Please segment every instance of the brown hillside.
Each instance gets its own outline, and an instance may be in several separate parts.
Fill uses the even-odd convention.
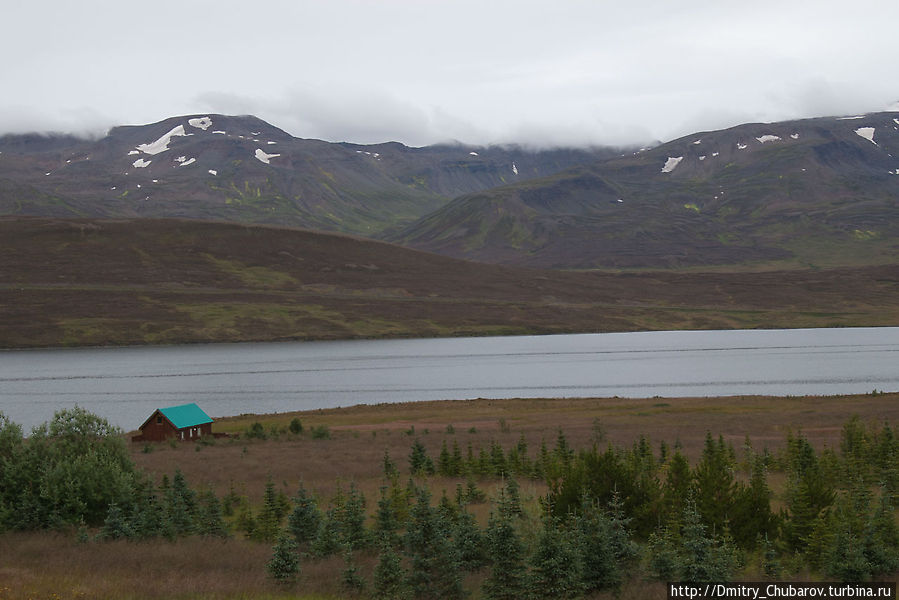
[[[596,273],[542,271],[487,265],[442,257],[369,240],[302,230],[180,220],[103,220],[6,217],[0,221],[0,347],[16,347],[404,336],[429,336],[720,328],[899,325],[899,266],[731,274],[690,272]]]

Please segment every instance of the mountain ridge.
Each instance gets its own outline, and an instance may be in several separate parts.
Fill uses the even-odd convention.
[[[474,260],[546,268],[633,268],[710,267],[756,263],[835,264],[839,251],[848,254],[842,264],[850,264],[865,252],[877,263],[895,259],[894,237],[899,231],[899,113],[883,112],[848,118],[836,117],[774,123],[750,123],[719,131],[695,133],[647,150],[570,169],[553,175],[460,197],[395,234],[392,240],[412,247]],[[833,246],[828,252],[808,247],[825,243]]]
[[[609,148],[531,151],[516,147],[430,146],[416,149],[392,142],[370,146],[297,138],[254,116],[212,115],[175,116],[149,125],[119,125],[97,140],[29,135],[0,137],[0,213],[84,217],[181,217],[278,224],[376,236],[383,230],[407,223],[449,201],[454,196],[498,185],[509,179],[536,177],[619,152]],[[16,189],[30,188],[32,200],[23,202]]]

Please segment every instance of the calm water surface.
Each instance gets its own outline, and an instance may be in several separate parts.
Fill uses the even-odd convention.
[[[249,413],[263,413],[375,403],[443,399],[535,397],[621,396],[626,397],[748,395],[752,394],[795,395],[899,391],[899,327],[758,331],[659,332],[480,338],[198,345],[163,347],[0,351],[0,410],[27,430],[51,418],[55,410],[79,404],[127,430],[136,429],[156,407],[196,402],[213,417]]]

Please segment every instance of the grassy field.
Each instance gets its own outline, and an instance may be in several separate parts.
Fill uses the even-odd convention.
[[[838,447],[842,425],[854,414],[870,425],[899,422],[899,394],[871,394],[858,396],[607,399],[525,399],[450,401],[362,406],[272,415],[246,415],[216,420],[214,431],[239,435],[210,444],[132,444],[132,459],[156,481],[180,468],[194,489],[212,488],[220,497],[233,490],[258,507],[266,482],[272,480],[279,489],[292,496],[301,482],[326,505],[339,484],[345,491],[352,482],[365,494],[371,514],[384,481],[382,461],[386,450],[406,478],[410,447],[417,438],[435,460],[443,442],[477,449],[497,442],[508,449],[524,437],[533,458],[543,441],[552,448],[561,429],[574,449],[595,443],[628,446],[644,434],[656,449],[662,440],[671,445],[679,441],[692,463],[699,456],[706,433],[721,434],[739,453],[748,437],[756,451],[766,447],[776,454],[782,449],[787,431],[802,431],[817,448]],[[342,558],[303,561],[299,584],[286,590],[267,579],[264,566],[271,554],[271,546],[237,537],[222,541],[191,538],[174,542],[78,542],[73,534],[15,533],[0,536],[0,600],[34,598],[345,598],[336,575],[343,567]],[[665,598],[664,585],[635,579],[626,586],[621,598]],[[547,489],[542,481],[522,480],[522,500],[531,508]],[[435,476],[426,479],[436,499],[444,489],[451,496],[461,479]],[[369,579],[377,557],[371,552],[358,557],[362,574]],[[268,439],[247,439],[244,432],[258,421],[270,435]],[[502,482],[485,477],[476,483],[490,496],[496,494]],[[469,576],[464,585],[477,598],[482,573]],[[489,502],[470,507],[482,525],[486,522]],[[293,418],[300,418],[304,431],[299,435],[284,432]],[[774,472],[770,481],[776,491],[784,482]],[[328,430],[328,438],[316,439],[310,432]]]

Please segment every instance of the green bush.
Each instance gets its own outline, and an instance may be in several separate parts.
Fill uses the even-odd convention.
[[[314,439],[331,439],[331,434],[329,429],[327,425],[319,425],[312,428],[311,431],[311,437]]]
[[[261,423],[257,421],[248,427],[245,431],[245,437],[252,439],[267,439],[267,435],[265,431],[264,427]]]

